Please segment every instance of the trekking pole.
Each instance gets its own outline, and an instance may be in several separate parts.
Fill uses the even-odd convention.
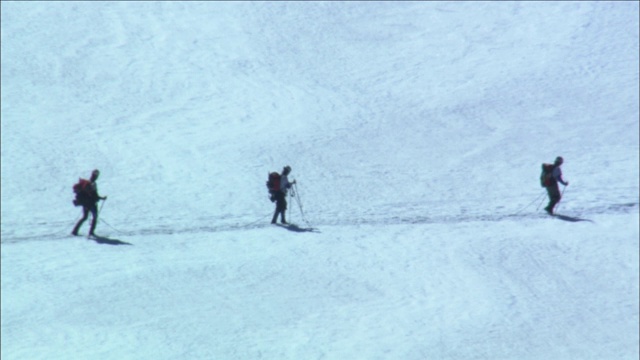
[[[106,201],[106,199],[103,199],[103,201],[98,211],[98,215],[100,214],[104,205]]]
[[[287,203],[289,203],[291,202],[291,198],[295,196],[294,195],[293,186],[290,190],[290,192],[287,192],[287,198],[288,196]],[[288,221],[291,225],[293,222],[292,213],[290,210],[288,216],[289,217]]]
[[[302,201],[298,190],[297,189],[297,184],[298,183],[294,184],[295,191],[297,195],[296,197],[296,201],[299,207],[301,214],[302,219],[306,224],[306,225],[311,227],[311,225],[307,219],[304,213]]]
[[[536,211],[538,211],[544,202],[544,197],[542,197],[542,198],[536,209]],[[541,194],[544,195],[544,193]]]
[[[108,226],[112,229],[119,233],[123,234],[127,234],[126,233],[122,231],[115,228],[104,220],[105,219],[99,218],[99,220]]]
[[[566,185],[563,185],[563,187],[560,198],[562,199],[563,196],[566,188]],[[555,209],[555,211],[556,213],[558,209],[561,204],[559,201]]]
[[[291,198],[295,198],[296,202],[298,202],[298,197],[296,185],[295,180],[294,178],[294,182],[293,182],[289,192],[287,194],[289,197],[289,202],[291,202]],[[293,212],[290,211],[289,214],[289,222],[292,223],[293,223],[292,218],[293,220],[292,216]]]
[[[105,224],[115,231],[120,233],[125,234],[124,232],[117,229],[112,226],[99,216],[106,201],[106,199],[103,199],[103,201],[98,211],[98,219]]]
[[[523,211],[530,206],[537,202],[544,194],[544,192],[543,192],[531,202],[523,207],[514,214],[515,215],[516,215]]]
[[[82,211],[75,219],[73,222],[73,225],[76,225],[78,221],[82,216]]]
[[[251,223],[244,225],[244,227],[249,228],[253,227],[254,226],[259,223],[263,222],[264,220],[265,219],[273,215],[270,213],[268,213],[268,214],[261,218]]]

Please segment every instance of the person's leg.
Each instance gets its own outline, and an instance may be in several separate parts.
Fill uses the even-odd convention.
[[[552,213],[553,213],[555,206],[560,202],[561,198],[560,192],[558,191],[554,196],[552,203],[552,204],[550,207]]]
[[[273,217],[271,223],[274,224],[277,222],[278,215],[282,212],[284,198],[282,193],[278,191],[275,195],[276,202],[276,206]]]
[[[83,206],[83,216],[76,224],[73,230],[72,231],[72,235],[78,235],[78,232],[81,226],[87,218],[88,216],[88,212],[89,212],[87,207]]]
[[[556,205],[560,200],[561,197],[559,189],[557,185],[553,186],[550,186],[547,188],[549,197],[549,203],[547,207],[545,209],[549,214],[553,214],[553,210]]]
[[[547,205],[544,209],[546,212],[550,213],[550,207],[552,203],[552,197],[550,187],[546,187],[547,192],[549,200],[548,204]]]
[[[94,233],[98,218],[97,205],[94,204],[90,209],[92,216],[92,221],[90,230],[89,235],[91,236],[95,235]]]

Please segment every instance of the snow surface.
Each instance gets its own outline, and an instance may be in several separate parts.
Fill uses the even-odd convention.
[[[2,359],[639,359],[639,4],[634,2],[2,2],[1,338]],[[100,168],[99,191],[109,199],[102,204],[97,240],[68,236],[81,210],[72,206],[72,184]],[[264,188],[268,172],[280,170],[290,164],[299,192],[289,203],[289,217],[299,228],[269,225],[273,207]],[[556,219],[543,214],[540,203],[547,197],[538,182],[541,162],[551,162],[558,154],[565,157],[563,171],[568,182]]]

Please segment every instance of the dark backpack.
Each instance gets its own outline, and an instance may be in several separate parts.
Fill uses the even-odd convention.
[[[76,206],[85,205],[91,196],[91,182],[88,180],[80,178],[78,182],[73,185],[73,190],[75,194],[75,198],[72,203]]]
[[[275,201],[275,193],[279,191],[280,191],[280,176],[281,175],[276,172],[272,172],[268,174],[268,179],[266,183],[270,196],[271,202]]]
[[[541,186],[543,187],[547,187],[552,185],[553,183],[553,174],[554,165],[550,164],[543,163],[542,166],[542,172],[540,178]]]

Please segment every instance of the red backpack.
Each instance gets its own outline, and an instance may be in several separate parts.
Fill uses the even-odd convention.
[[[273,202],[277,200],[275,196],[276,192],[280,191],[280,176],[281,175],[276,172],[272,172],[268,174],[268,179],[266,183],[270,196],[270,200]]]
[[[73,190],[75,194],[75,198],[73,202],[75,206],[83,205],[84,201],[89,198],[90,194],[90,189],[91,182],[88,180],[80,178],[78,182],[73,185]]]
[[[281,175],[276,172],[270,172],[268,176],[268,180],[266,183],[266,185],[270,193],[280,191],[280,176]]]
[[[547,187],[552,185],[553,181],[553,174],[554,165],[550,164],[543,163],[542,166],[542,172],[540,178],[541,186],[543,187]]]

